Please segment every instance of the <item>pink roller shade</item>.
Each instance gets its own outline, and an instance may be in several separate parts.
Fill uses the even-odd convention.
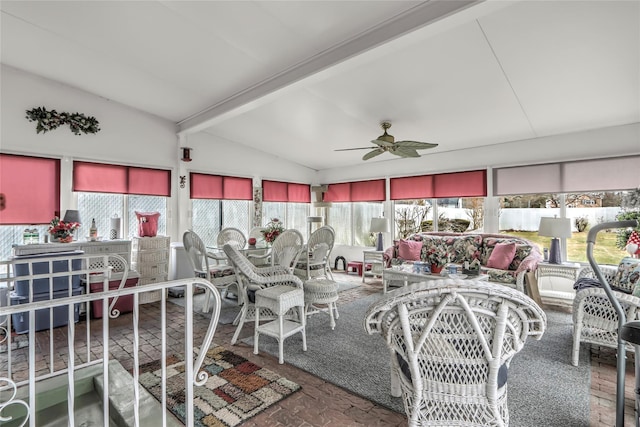
[[[385,186],[385,179],[381,179],[377,180],[351,182],[351,202],[368,202],[385,201],[386,197]]]
[[[351,202],[351,183],[339,183],[337,184],[329,184],[327,191],[324,195],[323,200],[325,202]]]
[[[84,162],[79,162],[75,161],[73,165],[73,191],[82,192],[97,192],[110,193],[127,194],[128,190],[128,172],[126,166]]]
[[[231,177],[225,176],[223,179],[223,198],[229,200],[253,200],[253,184],[252,179],[248,178]]]
[[[268,202],[288,202],[288,184],[284,182],[262,180],[263,196],[263,201]]]
[[[311,203],[310,192],[310,185],[306,184],[288,183],[288,202],[305,203]]]
[[[167,170],[144,168],[140,168],[130,167],[128,170],[129,175],[128,188],[128,194],[149,195],[162,196],[169,197],[171,194],[171,172]]]
[[[391,200],[400,200],[423,199],[434,197],[433,184],[433,175],[424,175],[422,176],[418,176],[395,178],[390,178],[390,196]]]
[[[0,212],[0,225],[39,224],[48,224],[54,215],[59,215],[60,207],[60,160],[23,156],[0,154],[0,192],[5,195],[6,205],[5,209]]]
[[[190,199],[223,199],[223,176],[192,173],[190,175]]]
[[[434,175],[434,194],[436,198],[471,197],[484,197],[487,195],[486,174],[486,170],[479,170],[477,171],[472,171],[451,173]]]

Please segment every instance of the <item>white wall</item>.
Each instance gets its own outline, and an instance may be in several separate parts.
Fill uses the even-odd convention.
[[[203,133],[179,140],[174,123],[166,120],[69,86],[9,67],[1,65],[1,108],[0,151],[5,153],[35,155],[62,159],[61,200],[61,212],[74,207],[75,201],[71,199],[71,167],[73,160],[82,160],[171,169],[173,178],[172,193],[168,206],[167,231],[174,241],[180,241],[183,231],[190,226],[190,209],[188,181],[184,189],[179,188],[179,175],[187,176],[190,171],[251,177],[258,186],[262,178],[307,183],[313,182],[316,172],[276,157],[266,153],[259,153],[240,145],[217,139],[211,135]],[[36,123],[27,121],[25,111],[37,107],[43,107],[61,112],[78,112],[95,117],[99,121],[101,130],[96,134],[74,135],[67,125],[46,133],[36,134]],[[184,145],[192,147],[192,163],[181,162],[181,149]]]

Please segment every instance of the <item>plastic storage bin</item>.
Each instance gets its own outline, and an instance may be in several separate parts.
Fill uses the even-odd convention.
[[[29,332],[29,312],[12,313],[12,325],[16,333],[20,334]],[[68,325],[68,305],[58,306],[53,308],[53,328]],[[49,329],[50,324],[49,308],[44,309],[35,310],[35,331],[39,331]],[[30,297],[18,295],[14,292],[10,297],[11,305],[27,304]],[[49,300],[49,293],[33,294],[33,302]],[[68,296],[68,290],[63,290],[53,293],[53,299],[64,298]],[[74,317],[76,323],[79,319],[79,311],[80,303],[74,304]],[[72,290],[72,295],[80,295],[83,289],[79,287]]]
[[[134,296],[132,295],[119,296],[114,308],[119,310],[121,314],[133,311],[134,305]],[[102,275],[95,275],[90,277],[90,283],[89,288],[91,293],[102,292],[104,288]],[[102,299],[91,301],[91,314],[93,318],[103,318],[103,308]],[[139,277],[138,273],[134,271],[130,271],[125,282],[124,288],[134,287],[138,285]],[[112,280],[109,281],[109,290],[119,289],[122,277],[122,273],[116,273],[112,275]],[[109,304],[111,304],[113,298],[109,298]]]
[[[29,264],[32,264],[32,275],[45,274],[49,273],[49,262],[33,262],[34,259],[43,258],[78,256],[83,255],[84,251],[73,251],[50,253],[44,253],[35,255],[15,256],[13,259],[17,261],[22,260],[30,260],[27,262],[14,264],[15,276],[17,277],[30,275]],[[50,288],[50,284],[51,278],[39,278],[41,279],[23,280],[18,280],[15,282],[14,291],[18,296],[24,296],[28,297],[30,287],[33,287],[34,298],[36,294],[44,293],[48,295]],[[69,278],[63,276],[53,278],[53,292],[62,291],[67,291],[69,286]],[[53,261],[52,267],[54,273],[64,272],[69,271],[69,261]],[[71,284],[72,288],[80,288],[81,275],[73,275],[71,278]],[[72,270],[82,270],[82,259],[75,259],[70,262]]]

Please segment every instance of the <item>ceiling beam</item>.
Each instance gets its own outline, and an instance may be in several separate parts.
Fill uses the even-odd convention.
[[[233,112],[238,112],[242,107],[247,108],[256,101],[301,80],[340,63],[350,58],[470,7],[486,0],[433,0],[424,2],[415,7],[410,9],[351,39],[332,47],[267,79],[257,83],[215,104],[196,114],[177,123],[177,134],[187,134],[201,131],[223,119]]]

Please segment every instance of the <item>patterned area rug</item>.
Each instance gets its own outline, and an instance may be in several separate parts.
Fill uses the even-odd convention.
[[[195,426],[233,427],[242,423],[300,389],[299,385],[269,370],[256,365],[220,346],[216,346],[209,350],[203,364],[204,369],[210,375],[204,386],[194,388],[194,402]],[[167,408],[184,423],[185,418],[184,363],[183,357],[169,356],[167,360]],[[161,361],[155,361],[140,366],[140,382],[156,399],[161,400]]]

